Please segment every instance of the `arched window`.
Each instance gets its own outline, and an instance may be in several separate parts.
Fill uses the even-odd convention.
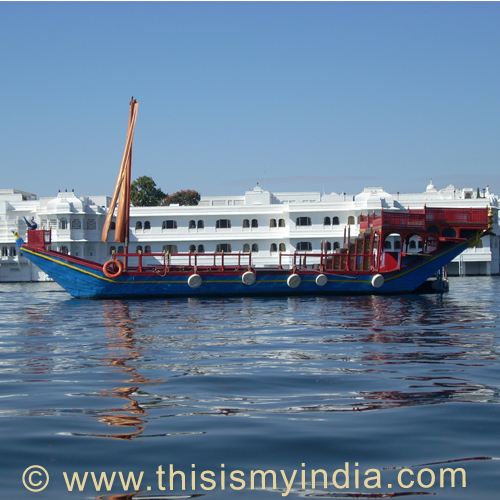
[[[340,248],[340,243],[338,242],[334,242],[333,249],[336,250]]]
[[[137,221],[135,225],[135,229],[137,230],[141,230],[142,228],[142,223],[141,221]]]
[[[336,216],[334,217],[333,217],[332,221],[332,225],[338,225],[340,224],[339,219],[340,218]]]
[[[254,228],[258,228],[258,220],[256,219],[252,219],[251,227]]]
[[[230,244],[226,243],[216,244],[216,253],[220,253],[225,252],[223,253],[228,253],[232,252],[232,249]]]
[[[270,246],[270,252],[277,252],[278,250],[277,244],[276,243],[272,243]]]
[[[347,222],[348,225],[353,225],[355,224],[355,220],[354,216],[349,216]]]
[[[123,246],[119,246],[118,248],[118,252],[117,253],[123,254],[124,252],[124,248]]]
[[[442,236],[444,237],[455,238],[456,236],[456,231],[454,228],[448,227],[449,228],[445,228],[442,232]]]
[[[2,255],[3,257],[7,257],[8,255],[8,248],[7,246],[3,246],[2,249]]]
[[[279,227],[285,227],[285,219],[279,219]]]
[[[162,228],[163,230],[168,229],[177,229],[177,221],[173,220],[164,220],[162,223]]]
[[[189,252],[193,253],[196,252],[196,245],[190,245],[189,250]]]
[[[330,226],[331,224],[331,222],[330,217],[324,217],[324,220],[323,225],[326,226]]]
[[[259,250],[258,244],[254,244],[256,243],[252,244],[252,252],[258,252]]]
[[[150,221],[145,221],[144,224],[144,230],[150,230],[151,228],[151,226]]]
[[[178,250],[177,245],[164,245],[162,250],[166,253],[178,253]]]
[[[116,247],[114,246],[110,246],[109,250],[109,254],[112,255],[114,254],[112,253],[116,253]]]
[[[299,226],[308,226],[312,225],[311,218],[307,217],[297,217],[296,220],[296,225]]]
[[[248,219],[244,219],[242,225],[243,228],[248,228],[250,227],[250,223]]]
[[[332,250],[332,247],[331,242],[327,241],[329,242],[326,242],[326,246],[325,251],[327,251],[327,252]]]
[[[394,243],[394,249],[397,250],[401,249],[401,244],[400,240],[395,240]]]
[[[110,224],[110,230],[115,230],[116,225],[115,221],[112,221]]]
[[[204,245],[198,245],[198,253],[205,253]]]
[[[386,240],[384,243],[384,249],[392,249],[392,245],[390,241]]]
[[[9,256],[14,257],[17,255],[17,247],[15,246],[11,246],[9,249]]]
[[[312,243],[310,242],[299,242],[297,245],[297,250],[300,251],[311,251],[312,249]]]
[[[190,220],[188,225],[189,229],[194,229],[196,228],[196,224],[195,220]]]
[[[286,247],[284,243],[280,243],[279,247],[279,251],[281,252],[285,252],[286,251]]]
[[[276,219],[270,219],[270,222],[269,227],[272,227],[273,228],[277,226]]]
[[[409,244],[409,248],[412,249],[416,249],[416,242],[415,240],[411,240]]]
[[[151,246],[147,245],[148,246],[145,246],[144,252],[147,253],[151,253]]]
[[[81,229],[82,225],[81,224],[81,220],[79,219],[73,219],[71,222],[71,229],[73,229],[77,230]],[[114,224],[113,222],[112,224]]]
[[[231,221],[228,219],[220,219],[216,221],[216,228],[219,229],[226,229],[231,228]]]
[[[139,244],[136,248],[136,253],[142,253],[143,251],[143,247],[140,245]]]
[[[66,219],[64,218],[62,219],[60,219],[60,229],[63,230],[67,229],[68,228],[68,224]]]
[[[243,252],[248,253],[250,252],[250,245],[248,244],[244,244],[243,247]]]
[[[198,229],[203,229],[204,227],[204,221],[202,220],[198,220],[198,226],[197,224]]]

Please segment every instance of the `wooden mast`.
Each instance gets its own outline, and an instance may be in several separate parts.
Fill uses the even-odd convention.
[[[118,199],[117,217],[116,217],[114,241],[124,243],[126,254],[128,251],[128,241],[130,221],[130,194],[133,138],[134,131],[138,108],[138,101],[132,98],[130,102],[130,109],[128,127],[125,147],[117,180],[115,188],[102,231],[101,241],[106,242],[111,225]]]

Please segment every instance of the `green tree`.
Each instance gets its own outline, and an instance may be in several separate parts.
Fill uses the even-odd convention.
[[[161,200],[161,205],[167,206],[172,204],[187,205],[197,205],[200,200],[201,196],[197,191],[193,190],[181,190],[170,195],[166,195],[162,201]]]
[[[160,205],[161,201],[166,195],[161,189],[156,187],[156,184],[152,178],[148,176],[141,176],[131,183],[131,201],[134,206],[156,206]]]

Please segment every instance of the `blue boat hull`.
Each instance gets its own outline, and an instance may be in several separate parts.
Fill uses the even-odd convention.
[[[300,285],[295,288],[288,287],[287,279],[293,272],[285,270],[256,269],[256,282],[247,286],[242,280],[243,270],[226,272],[214,271],[198,272],[202,280],[201,286],[193,289],[187,282],[193,272],[167,272],[165,276],[124,273],[116,279],[107,278],[99,266],[88,261],[80,260],[55,252],[38,250],[21,245],[24,255],[72,295],[77,298],[96,299],[213,296],[247,296],[270,295],[274,296],[309,295],[393,294],[412,293],[429,278],[462,252],[469,245],[466,240],[451,246],[430,257],[410,257],[405,266],[401,270],[390,273],[361,273],[321,272],[309,269],[295,271],[301,278]],[[382,274],[384,278],[383,285],[376,289],[372,284],[372,279],[377,274]],[[328,281],[321,287],[315,282],[319,274],[324,274]]]

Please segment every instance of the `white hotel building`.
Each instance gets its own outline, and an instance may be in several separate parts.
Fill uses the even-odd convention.
[[[500,273],[498,209],[498,198],[487,190],[455,189],[452,185],[438,191],[431,182],[424,192],[388,194],[381,188],[367,188],[358,195],[334,194],[322,194],[318,192],[272,193],[257,187],[241,196],[204,196],[198,206],[131,207],[131,225],[129,251],[156,252],[168,251],[172,253],[195,251],[200,253],[252,251],[252,263],[260,267],[275,263],[279,252],[308,251],[319,252],[322,241],[327,241],[333,251],[343,246],[344,236],[348,231],[353,238],[359,233],[358,219],[360,214],[377,213],[384,209],[421,209],[425,207],[470,207],[479,208],[490,206],[494,208],[495,234],[483,237],[477,247],[468,249],[448,266],[449,275],[491,275]],[[56,198],[38,198],[33,194],[11,189],[0,190],[0,282],[35,281],[48,279],[45,274],[19,253],[11,231],[18,231],[22,238],[26,238],[26,225],[22,217],[36,220],[38,227],[51,228],[53,249],[104,263],[113,250],[122,251],[118,244],[112,242],[112,231],[108,243],[101,243],[100,237],[110,198],[106,196],[76,197],[74,192],[60,192]],[[396,251],[398,241],[392,241]]]

